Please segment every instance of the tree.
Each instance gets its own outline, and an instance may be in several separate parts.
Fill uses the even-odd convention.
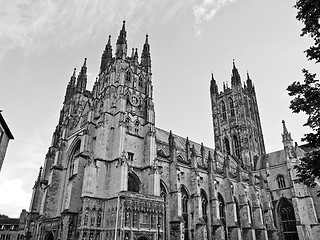
[[[8,219],[9,217],[8,216],[4,214],[0,214],[0,219]]]
[[[311,151],[307,152],[305,157],[301,158],[301,164],[296,166],[295,167],[300,182],[312,187],[316,185],[315,180],[320,177],[320,87],[319,80],[316,79],[316,74],[312,74],[308,70],[304,69],[302,71],[304,75],[304,82],[302,83],[296,81],[287,88],[289,96],[294,96],[294,99],[290,103],[290,108],[294,113],[305,112],[308,116],[307,122],[303,125],[311,127],[311,132],[305,134],[302,140],[306,142]],[[320,1],[310,0],[297,0],[295,7],[298,11],[296,18],[304,24],[301,35],[302,36],[308,35],[314,40],[314,44],[305,51],[307,59],[312,60],[319,64],[320,60]]]

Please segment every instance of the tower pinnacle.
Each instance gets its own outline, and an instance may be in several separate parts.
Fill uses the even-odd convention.
[[[218,87],[214,78],[213,73],[211,74],[210,89],[211,94],[217,94],[218,92]]]
[[[126,21],[124,20],[123,22],[122,29],[121,29],[117,40],[116,49],[116,54],[117,58],[121,58],[124,59],[126,57],[127,53],[127,45],[126,34],[125,25]]]
[[[87,78],[87,68],[86,66],[87,58],[85,58],[83,65],[77,79],[76,90],[78,92],[84,92],[85,88],[86,90]]]
[[[150,51],[150,47],[148,39],[148,35],[146,35],[145,44],[144,42],[141,58],[141,64],[148,70],[146,71],[151,71],[151,60]]]
[[[285,124],[285,122],[286,121],[282,120],[283,127],[282,140],[284,147],[288,147],[293,145],[292,141],[293,141],[291,137],[291,133],[289,133]]]
[[[109,35],[107,44],[101,58],[100,72],[106,71],[105,70],[107,67],[108,63],[110,63],[112,59],[112,52],[111,39],[111,35]]]
[[[231,87],[234,87],[238,85],[242,86],[241,85],[241,80],[237,67],[236,69],[234,58],[233,60],[233,66],[231,78]]]

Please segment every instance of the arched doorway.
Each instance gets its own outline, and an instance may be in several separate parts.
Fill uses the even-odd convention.
[[[45,240],[54,240],[54,237],[52,232],[48,232],[46,235]]]
[[[298,234],[297,232],[295,215],[293,206],[291,202],[286,199],[282,199],[279,204],[278,207],[278,211],[279,223],[282,235],[282,239],[285,240],[299,240]]]
[[[137,239],[138,240],[149,240],[149,238],[145,236],[142,236]]]

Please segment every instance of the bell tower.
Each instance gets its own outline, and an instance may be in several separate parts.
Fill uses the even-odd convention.
[[[255,90],[252,81],[247,72],[247,79],[242,86],[240,75],[236,67],[234,61],[231,77],[231,87],[227,83],[223,83],[223,91],[219,91],[216,81],[212,74],[210,89],[214,132],[215,148],[218,150],[228,155],[231,155],[240,161],[241,165],[248,170],[253,168],[254,157],[265,154],[265,149],[259,114]]]

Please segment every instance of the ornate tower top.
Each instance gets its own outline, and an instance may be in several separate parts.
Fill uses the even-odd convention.
[[[288,131],[284,120],[282,120],[283,127],[282,140],[284,147],[286,147],[293,146],[293,142],[291,141],[293,141],[291,137],[291,133],[289,132]]]
[[[218,89],[216,81],[212,74],[211,78],[210,91],[211,95],[213,123],[214,129],[215,148],[218,150],[239,160],[245,168],[252,169],[254,165],[254,157],[265,154],[265,149],[257,101],[253,85],[248,73],[246,83],[242,86],[240,75],[233,60],[233,65],[231,79],[231,88],[224,81],[222,92],[218,92]]]
[[[86,90],[87,78],[87,68],[86,64],[87,58],[85,58],[83,65],[77,79],[76,90],[76,92],[81,92],[81,93],[85,91]]]
[[[150,46],[148,40],[148,35],[146,35],[145,44],[144,42],[141,58],[141,65],[145,67],[148,72],[151,70],[151,63]]]
[[[116,57],[119,58],[125,59],[127,55],[127,46],[126,33],[127,33],[125,29],[125,25],[126,21],[123,21],[122,29],[121,29],[117,40],[116,49]]]
[[[111,39],[111,35],[109,35],[107,44],[101,58],[100,72],[106,71],[105,70],[108,64],[112,59],[112,52]]]
[[[233,59],[233,66],[231,80],[231,86],[233,87],[239,85],[241,86],[241,80],[238,70],[235,65],[235,61]]]

